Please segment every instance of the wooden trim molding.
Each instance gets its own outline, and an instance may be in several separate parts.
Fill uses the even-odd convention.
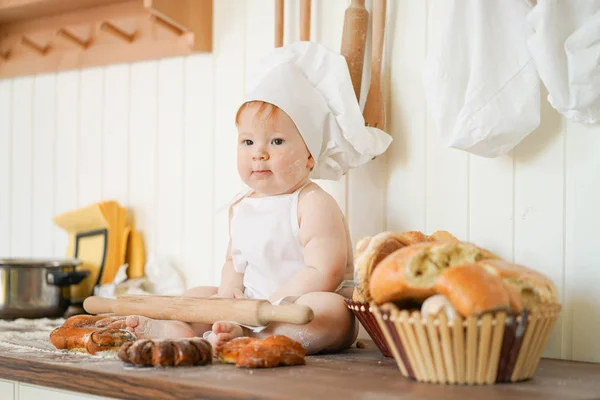
[[[212,51],[213,0],[0,0],[0,78],[55,72],[110,64],[125,63]]]

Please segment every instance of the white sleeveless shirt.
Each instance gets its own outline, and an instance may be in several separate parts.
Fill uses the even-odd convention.
[[[248,298],[261,299],[267,299],[280,287],[287,282],[300,270],[305,267],[303,246],[299,238],[298,205],[299,193],[310,181],[293,193],[259,198],[243,197],[241,201],[234,205],[230,225],[231,253],[234,269],[240,273],[244,273],[244,280],[245,294]]]

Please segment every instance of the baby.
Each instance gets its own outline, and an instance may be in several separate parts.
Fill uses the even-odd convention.
[[[249,189],[232,202],[229,211],[229,245],[219,287],[199,287],[188,290],[182,296],[267,299],[275,304],[295,303],[309,306],[314,312],[314,320],[304,325],[274,322],[265,327],[247,327],[228,321],[217,322],[212,325],[153,320],[140,316],[131,316],[110,326],[124,325],[139,337],[157,338],[205,336],[216,348],[236,337],[245,336],[264,337],[277,334],[285,335],[303,344],[309,354],[338,351],[350,346],[356,338],[358,329],[354,316],[345,305],[344,297],[351,298],[353,285],[353,248],[344,216],[335,200],[310,178],[338,179],[350,168],[363,164],[384,151],[390,143],[389,137],[381,131],[365,127],[354,93],[344,58],[315,43],[299,42],[276,50],[263,63],[235,117],[238,132],[237,151],[237,166],[240,177]]]

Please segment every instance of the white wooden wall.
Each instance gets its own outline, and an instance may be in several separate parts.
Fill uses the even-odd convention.
[[[215,0],[214,53],[0,81],[0,256],[62,256],[67,237],[51,223],[55,214],[105,199],[116,199],[133,210],[137,227],[145,234],[148,251],[171,261],[184,274],[188,286],[218,283],[227,237],[226,213],[219,210],[242,186],[236,172],[234,115],[242,95],[246,77],[261,56],[273,46],[274,8],[271,0]],[[543,100],[542,125],[507,157],[485,159],[442,146],[427,116],[421,82],[421,71],[429,40],[445,10],[426,1],[388,0],[388,23],[385,53],[389,130],[395,139],[387,155],[350,174],[340,182],[322,182],[326,189],[335,196],[349,221],[353,239],[384,230],[448,230],[461,238],[491,249],[507,259],[536,268],[551,277],[558,286],[564,307],[546,356],[600,362],[600,293],[599,242],[600,210],[600,127],[568,123]],[[312,39],[339,50],[346,0],[313,1]],[[286,42],[298,39],[298,0],[286,2]]]

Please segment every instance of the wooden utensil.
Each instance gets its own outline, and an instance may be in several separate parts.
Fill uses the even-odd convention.
[[[341,53],[346,59],[348,66],[356,97],[359,101],[364,58],[366,38],[368,26],[368,12],[365,7],[365,0],[352,0],[345,12],[342,41]]]
[[[300,5],[300,41],[310,41],[310,32],[311,24],[310,26],[311,18],[311,0],[301,0]]]
[[[385,106],[381,89],[381,76],[383,47],[385,32],[386,6],[386,0],[373,0],[372,50],[371,73],[370,87],[368,93],[363,113],[366,125],[384,130],[386,121]]]
[[[213,323],[219,321],[234,321],[242,324],[264,326],[271,322],[283,322],[301,325],[310,322],[314,317],[312,309],[308,306],[292,304],[288,305],[272,305],[268,300],[242,299],[205,298],[197,298],[173,296],[138,295],[123,295],[114,299],[91,296],[85,299],[83,306],[86,312],[91,314],[112,313],[118,316],[129,315],[139,315],[155,319],[170,320],[176,320],[188,322]]]
[[[283,47],[284,15],[284,0],[275,0],[275,47]]]

